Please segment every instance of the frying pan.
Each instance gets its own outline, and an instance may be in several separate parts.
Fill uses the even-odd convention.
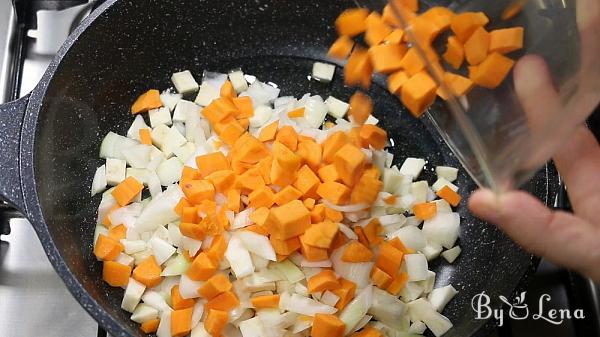
[[[31,221],[51,262],[73,295],[88,312],[113,336],[143,336],[139,328],[120,307],[123,290],[108,287],[102,280],[100,263],[92,255],[92,240],[99,197],[90,197],[90,183],[95,170],[102,162],[98,157],[100,139],[110,130],[124,134],[132,119],[128,109],[135,97],[149,88],[167,89],[172,72],[188,69],[198,77],[204,69],[224,72],[239,67],[265,81],[272,81],[282,89],[282,95],[300,96],[307,92],[325,96],[331,94],[347,101],[354,89],[344,87],[339,66],[332,84],[327,85],[307,80],[314,60],[327,60],[326,49],[336,37],[331,25],[339,12],[356,4],[348,0],[282,0],[178,1],[171,0],[123,1],[110,0],[99,7],[71,35],[49,67],[39,84],[30,95],[0,107],[0,194]],[[532,257],[514,244],[493,226],[473,217],[467,210],[463,200],[458,210],[461,216],[460,244],[464,252],[453,265],[440,260],[430,264],[437,274],[436,285],[452,284],[460,291],[444,312],[456,325],[446,336],[470,336],[486,322],[475,319],[471,306],[472,296],[483,291],[491,296],[493,306],[500,306],[498,295],[509,296],[532,265]],[[375,102],[375,114],[393,140],[394,163],[400,163],[408,156],[425,157],[429,162],[424,174],[431,183],[435,165],[445,164],[458,167],[459,163],[428,121],[413,119],[395,98],[386,92],[384,79],[377,77],[369,93]],[[546,167],[524,187],[547,202],[555,199],[555,177]],[[457,181],[465,196],[476,187],[475,183],[462,171]]]

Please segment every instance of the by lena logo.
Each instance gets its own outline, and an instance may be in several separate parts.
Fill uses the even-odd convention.
[[[515,320],[524,320],[530,318],[534,320],[544,320],[551,324],[559,325],[567,319],[584,319],[585,317],[583,309],[577,309],[572,312],[570,309],[549,309],[544,306],[551,301],[551,295],[545,294],[539,297],[537,312],[531,314],[528,304],[525,303],[526,297],[526,292],[522,292],[519,296],[515,297],[514,301],[510,302],[505,296],[500,295],[498,298],[505,304],[508,309],[508,318]],[[491,299],[489,295],[483,292],[473,296],[471,303],[472,308],[476,315],[475,318],[481,320],[486,320],[492,318],[496,319],[499,326],[503,326],[505,315],[505,308],[493,309],[491,306]]]

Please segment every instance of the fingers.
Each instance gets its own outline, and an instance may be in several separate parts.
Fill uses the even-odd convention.
[[[596,280],[600,281],[600,239],[600,234],[599,230],[586,221],[564,212],[552,212],[534,197],[524,192],[518,191],[497,195],[488,190],[478,190],[470,197],[469,206],[474,214],[497,225],[519,244],[536,255],[542,256],[556,263],[576,270]]]
[[[598,212],[597,209],[600,204],[600,195],[597,190],[600,185],[600,148],[594,136],[586,126],[579,126],[575,132],[555,154],[554,159],[556,165],[564,180],[570,199],[571,203],[576,214],[591,222],[596,222]]]

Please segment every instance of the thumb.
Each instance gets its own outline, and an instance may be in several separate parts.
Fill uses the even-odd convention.
[[[529,251],[537,255],[542,256],[553,262],[578,271],[600,282],[600,231],[586,221],[566,212],[553,212],[532,195],[521,191],[513,191],[498,195],[487,189],[482,189],[473,193],[469,201],[469,206],[474,215],[497,225],[515,241]]]

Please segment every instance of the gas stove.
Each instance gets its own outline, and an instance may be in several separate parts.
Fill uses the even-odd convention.
[[[72,297],[50,264],[30,223],[0,202],[0,337],[32,337],[36,336],[55,337],[102,337],[107,335],[77,302]],[[91,10],[102,1],[65,0],[61,1],[45,0],[28,1],[12,0],[2,0],[0,6],[0,103],[16,99],[29,93],[38,82],[56,51],[71,29]],[[552,309],[583,310],[586,319],[566,320],[560,324],[554,324],[542,319],[517,320],[506,318],[502,321],[492,319],[476,336],[507,337],[539,336],[584,337],[600,337],[600,307],[598,289],[594,283],[576,274],[542,260],[535,274],[530,277],[523,289],[518,289],[514,294],[527,293],[525,304],[536,313],[540,307],[540,299],[547,295],[552,299],[543,303],[545,312]],[[596,112],[590,120],[590,126],[600,137],[600,112]],[[564,192],[557,198],[555,207],[569,209],[568,201]]]

